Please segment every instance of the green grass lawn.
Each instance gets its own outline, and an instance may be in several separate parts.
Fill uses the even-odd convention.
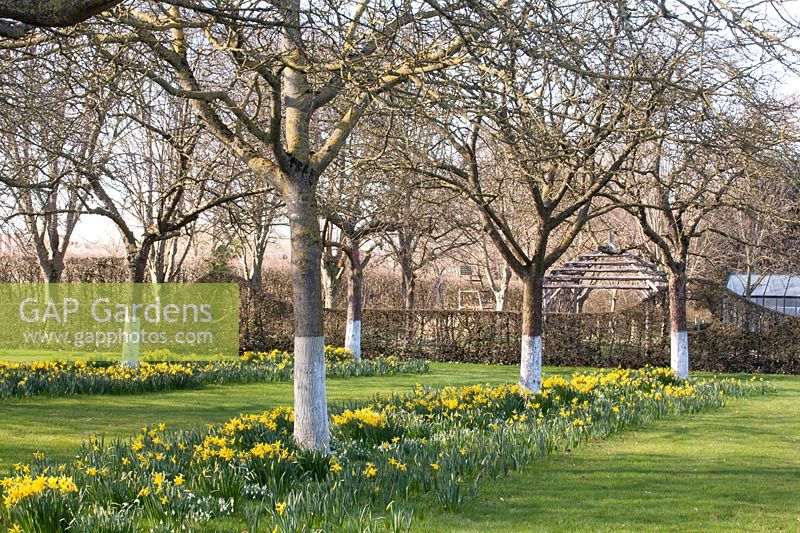
[[[469,501],[459,513],[440,512],[425,504],[418,505],[415,524],[418,531],[547,531],[750,530],[800,530],[800,377],[770,377],[778,391],[765,397],[732,401],[725,409],[653,422],[644,427],[543,459],[507,479],[482,481],[477,499]],[[129,396],[92,396],[6,400],[0,402],[0,472],[6,471],[12,463],[29,460],[33,451],[42,450],[61,460],[73,456],[80,441],[88,435],[129,436],[145,424],[161,422],[178,429],[223,421],[241,412],[251,412],[291,403],[292,385],[288,383],[211,386],[201,390]],[[515,381],[518,367],[434,364],[430,374],[329,380],[329,399],[334,402],[411,389],[417,382],[436,386]],[[569,373],[568,369],[549,369],[544,372]]]
[[[761,397],[733,401],[723,409],[684,417],[670,417],[598,442],[585,444],[569,453],[552,455],[505,479],[481,482],[477,499],[456,515],[434,512],[418,518],[416,525],[420,531],[666,531],[800,531],[800,377],[769,376],[777,388],[776,393]]]
[[[117,353],[103,352],[88,354],[84,351],[49,351],[38,349],[34,350],[14,349],[0,349],[0,361],[19,362],[32,362],[36,361],[57,359],[70,361],[79,360],[120,360],[121,356]]]

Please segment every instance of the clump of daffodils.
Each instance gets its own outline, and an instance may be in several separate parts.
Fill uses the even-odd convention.
[[[33,477],[26,475],[21,477],[12,477],[0,479],[0,486],[3,492],[3,505],[7,509],[17,506],[20,502],[27,498],[31,498],[42,494],[49,491],[62,494],[77,493],[78,489],[72,478],[63,476],[43,476],[41,475]]]
[[[245,352],[238,361],[225,361],[141,362],[135,366],[109,362],[87,361],[40,361],[28,363],[0,362],[0,398],[33,396],[37,395],[60,396],[82,394],[135,394],[168,390],[199,388],[211,383],[216,384],[292,380],[294,360],[293,353],[274,350],[270,352]],[[401,361],[393,357],[383,357],[367,360],[356,361],[351,352],[345,349],[326,346],[326,373],[332,377],[344,377],[428,372],[429,364],[425,361]]]

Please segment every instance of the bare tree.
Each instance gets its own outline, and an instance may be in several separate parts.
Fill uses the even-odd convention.
[[[335,267],[346,272],[347,304],[347,316],[345,336],[345,347],[353,352],[357,360],[361,358],[361,339],[363,308],[363,292],[364,272],[383,236],[391,230],[396,212],[396,203],[400,189],[394,177],[374,167],[373,138],[368,124],[351,137],[342,156],[335,161],[320,184],[319,193],[320,210],[326,224],[335,226],[337,239],[331,239],[335,232],[327,231],[326,247],[340,250],[347,268]],[[335,254],[330,254],[331,259],[335,258]]]
[[[186,226],[178,236],[158,241],[154,244],[149,263],[150,279],[157,283],[165,283],[178,282],[184,280],[184,265],[192,250],[199,244],[196,238],[198,234],[197,227],[199,221],[195,220]]]
[[[86,201],[85,212],[106,217],[116,225],[125,245],[131,283],[145,282],[153,251],[159,243],[187,236],[186,231],[208,210],[257,191],[242,191],[216,165],[213,143],[204,145],[201,131],[184,110],[168,101],[160,108],[132,108],[117,117],[113,153],[95,170],[83,170],[91,195]]]
[[[60,58],[51,48],[42,52],[56,56],[55,60],[37,63],[17,54],[18,68],[7,74],[0,105],[0,184],[7,186],[9,203],[5,205],[6,221],[22,220],[22,226],[18,234],[20,243],[33,249],[45,282],[52,283],[61,281],[68,249],[80,216],[82,201],[86,196],[79,169],[92,166],[98,158],[97,139],[104,125],[106,104],[104,93],[87,92],[75,95],[57,62]]]
[[[387,225],[392,229],[381,236],[389,255],[399,268],[401,277],[401,291],[402,305],[404,309],[414,309],[416,305],[416,283],[419,272],[431,266],[455,250],[474,242],[474,220],[470,213],[465,213],[457,198],[449,191],[423,184],[430,179],[415,174],[414,170],[404,169],[397,170],[394,179],[401,183],[392,220]]]
[[[5,167],[11,166],[10,173],[14,174],[14,180],[18,186],[8,188],[9,196],[14,202],[7,207],[9,213],[3,218],[11,223],[16,216],[23,221],[23,229],[16,233],[17,239],[25,248],[32,247],[45,282],[54,283],[61,281],[65,265],[65,259],[74,229],[79,219],[81,190],[67,168],[61,166],[64,162],[52,155],[39,153],[35,146],[26,143],[18,135],[2,135],[4,147],[2,157]],[[45,138],[44,143],[51,142]]]
[[[776,102],[758,102],[748,97],[745,116],[737,111],[731,115],[718,108],[702,114],[703,118],[689,123],[676,121],[672,115],[661,139],[649,145],[637,156],[637,170],[627,182],[626,197],[616,199],[637,219],[645,235],[657,248],[669,274],[669,292],[671,336],[671,366],[679,376],[688,377],[689,359],[686,306],[687,302],[687,275],[691,256],[698,253],[697,246],[708,233],[722,230],[708,224],[715,211],[747,211],[757,206],[752,190],[763,190],[762,180],[774,181],[784,147],[795,141],[785,127],[786,116]],[[694,104],[705,107],[712,103],[709,98]],[[683,108],[688,109],[691,104],[684,101]]]
[[[733,208],[723,208],[711,214],[708,220],[709,232],[703,237],[705,244],[692,250],[704,268],[713,270],[713,274],[740,273],[744,275],[744,294],[749,296],[769,274],[796,272],[800,266],[796,252],[798,243],[800,226],[797,214],[798,201],[797,164],[797,156],[790,153],[785,153],[785,165],[772,165],[764,170],[765,176],[757,181],[757,187],[748,187],[747,201]]]
[[[243,271],[251,286],[261,288],[265,254],[270,243],[274,242],[274,234],[276,227],[286,224],[285,217],[285,207],[277,192],[271,189],[263,194],[245,196],[235,201],[220,207],[214,222],[212,231],[226,235],[229,242],[236,246]],[[251,173],[245,170],[239,180],[244,191],[261,188],[267,185],[259,183]]]
[[[507,20],[507,32],[499,32],[479,71],[471,75],[464,73],[455,81],[463,100],[440,99],[441,115],[431,123],[447,146],[436,149],[422,148],[414,155],[428,154],[430,175],[460,192],[473,203],[489,238],[523,284],[520,385],[534,392],[541,387],[544,274],[569,248],[588,221],[613,209],[608,201],[597,201],[598,194],[619,178],[634,150],[652,137],[651,118],[682,55],[683,38],[668,36],[648,26],[661,20],[644,12],[629,13],[623,5],[584,3],[571,6],[553,6],[521,13],[521,18]],[[550,27],[552,31],[523,38],[517,28],[534,22],[537,27]]]
[[[480,14],[468,6],[382,2],[363,2],[345,6],[291,1],[267,5],[236,4],[236,18],[218,16],[199,3],[186,2],[184,7],[150,5],[147,10],[117,9],[116,29],[98,36],[99,48],[108,60],[151,79],[171,96],[188,100],[197,116],[214,135],[252,171],[279,191],[287,207],[291,237],[295,320],[295,440],[303,447],[327,451],[329,442],[323,349],[320,263],[322,246],[316,197],[316,185],[374,99],[388,93],[411,78],[427,71],[447,68],[482,27]],[[457,16],[441,16],[452,8]],[[454,21],[459,24],[459,32],[451,31]],[[334,107],[344,112],[324,114]],[[415,39],[404,39],[413,32]]]

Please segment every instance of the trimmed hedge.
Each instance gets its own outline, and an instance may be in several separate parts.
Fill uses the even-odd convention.
[[[501,364],[517,364],[519,360],[521,317],[520,313],[453,310],[423,310],[365,309],[362,324],[362,351],[369,355],[392,354],[400,357],[447,361]],[[545,363],[550,364],[577,366],[643,366],[655,360],[657,354],[668,353],[668,321],[658,306],[648,304],[616,313],[578,314],[547,314],[545,320]],[[292,349],[293,318],[291,305],[263,294],[250,291],[243,298],[241,345],[243,350]],[[325,336],[328,343],[343,345],[347,312],[340,309],[325,309]]]
[[[365,354],[376,355],[387,353],[406,358],[422,358],[434,361],[503,364],[519,364],[519,335],[521,318],[520,313],[444,310],[365,309],[362,324],[362,348]],[[694,305],[699,316],[706,316],[708,322],[698,322],[699,331],[689,332],[691,369],[721,372],[800,374],[800,319],[772,313],[706,283],[692,284]],[[654,302],[646,302],[639,306],[614,313],[545,314],[544,364],[563,366],[640,368],[647,365],[669,366],[669,322],[664,307]],[[252,294],[243,300],[242,348],[246,350],[292,349],[292,305],[262,295]],[[325,338],[330,344],[343,345],[346,319],[344,309],[325,310]]]
[[[467,311],[418,310],[414,311],[365,309],[362,325],[362,349],[368,353],[390,353],[407,357],[424,358],[436,361],[451,361],[504,364],[515,364],[519,362],[521,314],[514,313]],[[652,353],[666,349],[665,321],[654,307],[647,306],[619,313],[589,314],[547,314],[545,318],[545,351],[547,364],[591,366],[616,366],[624,363],[625,358],[641,359],[641,365],[645,364]],[[334,344],[342,342],[345,329],[345,311],[327,310],[324,330],[327,338]]]

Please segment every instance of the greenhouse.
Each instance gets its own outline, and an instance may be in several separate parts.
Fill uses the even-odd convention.
[[[772,274],[733,274],[728,277],[727,288],[733,292],[757,304],[777,312],[789,315],[800,315],[800,275]]]

